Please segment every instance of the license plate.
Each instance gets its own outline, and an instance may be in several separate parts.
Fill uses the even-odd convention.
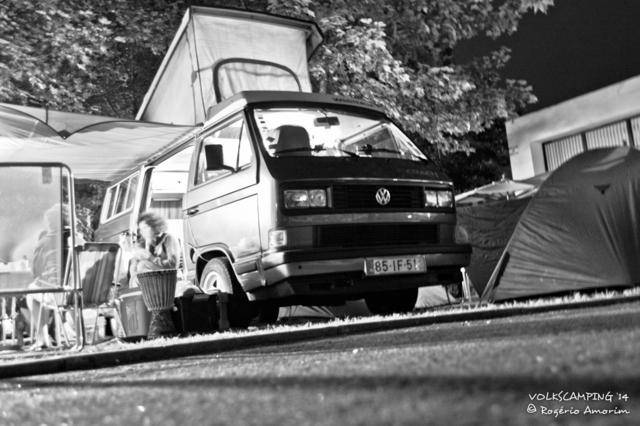
[[[426,261],[424,256],[399,256],[397,257],[391,257],[373,258],[365,259],[365,274],[370,276],[375,275],[400,274],[417,273],[423,273],[427,271]]]

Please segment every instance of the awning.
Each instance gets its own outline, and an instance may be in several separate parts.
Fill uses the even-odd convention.
[[[83,128],[97,123],[114,120],[113,117],[89,114],[76,113],[56,110],[45,107],[37,107],[0,103],[0,115],[4,111],[14,115],[21,114],[31,120],[35,120],[46,125],[59,135],[67,136]],[[0,126],[4,125],[4,114],[0,119]]]
[[[98,123],[81,129],[63,139],[55,130],[39,120],[19,111],[0,105],[0,162],[61,162],[69,166],[76,178],[83,178],[110,181],[142,164],[189,137],[197,129],[192,126],[179,126],[130,120],[117,120]]]
[[[0,138],[14,138],[18,139],[31,138],[48,138],[61,139],[57,131],[46,123],[34,116],[18,109],[17,106],[10,106],[6,104],[0,104]]]

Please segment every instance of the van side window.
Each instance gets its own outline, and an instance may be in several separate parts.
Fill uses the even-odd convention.
[[[127,192],[128,186],[128,181],[127,181],[120,184],[118,189],[116,205],[115,211],[115,215],[120,213],[124,210]]]
[[[115,204],[115,197],[117,190],[117,185],[110,187],[107,191],[107,195],[105,203],[103,207],[105,213],[103,217],[103,221],[105,221],[112,216],[113,207]]]
[[[244,123],[241,134],[239,150],[238,157],[238,163],[237,167],[240,168],[247,165],[251,163],[253,159],[253,155],[251,147],[251,143],[247,125]]]
[[[125,207],[127,210],[133,207],[133,205],[135,198],[136,191],[138,183],[138,176],[136,173],[130,180],[129,188],[127,198],[126,207]]]
[[[138,172],[132,176],[108,188],[107,193],[103,207],[102,222],[106,222],[113,217],[132,209],[135,197],[139,175]]]
[[[235,169],[251,163],[252,159],[251,147],[249,138],[243,119],[239,119],[204,136],[198,157],[196,180],[196,185],[202,183],[213,180],[225,175],[232,173],[230,169]],[[209,145],[222,145],[223,164],[229,168],[224,168],[217,170],[206,170],[207,164],[206,160],[205,147]]]

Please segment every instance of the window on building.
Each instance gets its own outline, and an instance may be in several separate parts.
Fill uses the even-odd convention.
[[[583,152],[583,145],[581,135],[578,134],[554,141],[546,143],[543,146],[546,166],[548,171],[554,170],[562,164],[574,156]]]
[[[622,121],[592,130],[585,133],[588,150],[602,148],[628,145],[630,140],[627,130],[626,122]]]

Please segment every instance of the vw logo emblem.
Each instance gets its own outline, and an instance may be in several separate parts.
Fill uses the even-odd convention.
[[[378,203],[379,204],[383,206],[388,204],[390,202],[391,196],[390,191],[384,187],[380,187],[376,192],[375,198]]]

